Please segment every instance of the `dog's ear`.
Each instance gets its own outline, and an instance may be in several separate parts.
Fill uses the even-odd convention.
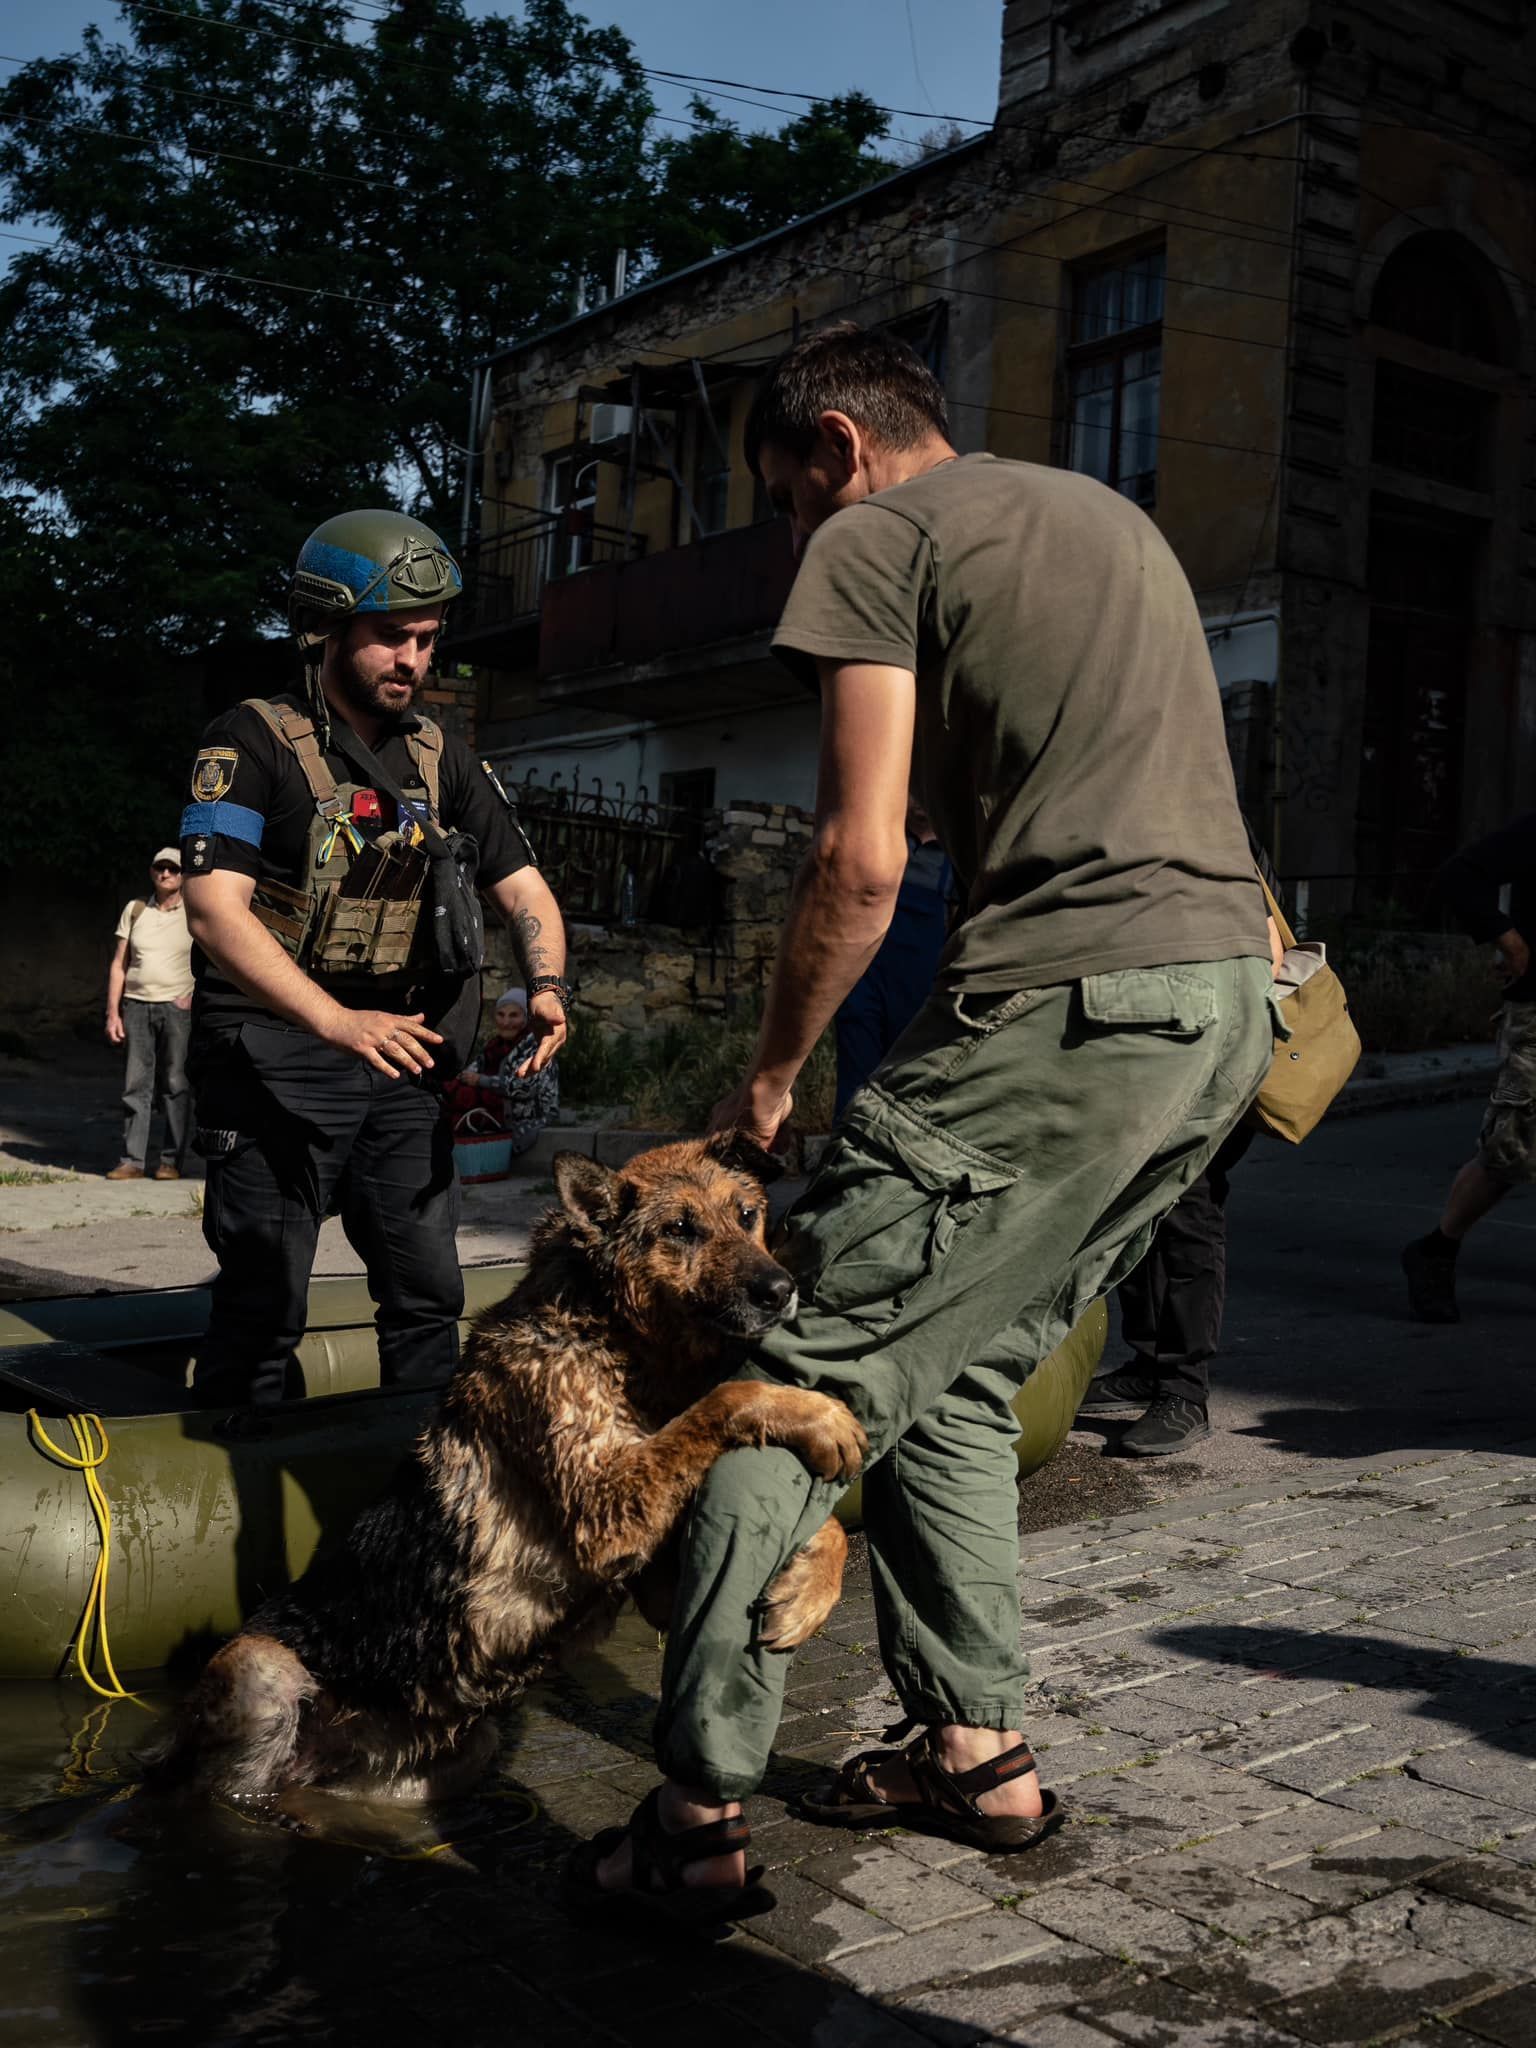
[[[706,1151],[722,1165],[747,1173],[767,1186],[781,1178],[784,1171],[783,1163],[740,1130],[728,1130],[713,1134],[706,1142]]]
[[[588,1156],[568,1151],[555,1154],[551,1165],[552,1176],[564,1210],[573,1222],[602,1230],[608,1228],[618,1219],[622,1208],[623,1185],[617,1174]]]

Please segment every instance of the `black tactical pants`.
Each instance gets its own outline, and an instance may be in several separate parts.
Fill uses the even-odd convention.
[[[193,1390],[208,1406],[274,1402],[303,1393],[295,1353],[306,1324],[308,1289],[320,1224],[334,1207],[349,1242],[364,1261],[375,1313],[383,1384],[437,1382],[456,1362],[464,1288],[454,1240],[460,1203],[450,1135],[435,1091],[407,1076],[390,1080],[354,1056],[326,1046],[303,1029],[273,1020],[243,1025],[238,1038],[195,1048],[193,1064],[199,1147],[208,1162],[203,1234],[219,1261],[208,1331],[196,1358]]]
[[[1226,1283],[1226,1208],[1230,1171],[1246,1153],[1256,1133],[1250,1126],[1241,1125],[1225,1139],[1205,1170],[1160,1221],[1145,1258],[1117,1289],[1122,1331],[1132,1354],[1125,1369],[1158,1383],[1160,1393],[1178,1395],[1203,1406],[1209,1397],[1209,1362],[1220,1346]]]

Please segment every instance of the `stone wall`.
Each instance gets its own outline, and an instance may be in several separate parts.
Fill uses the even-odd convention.
[[[578,984],[577,1012],[585,1023],[610,1031],[650,1035],[699,1017],[725,1018],[763,989],[770,973],[796,867],[811,839],[811,815],[788,805],[739,804],[712,817],[703,844],[721,882],[721,916],[713,929],[639,923],[632,926],[573,924],[569,932],[571,974]],[[523,978],[509,934],[498,926],[488,930],[487,1000]]]

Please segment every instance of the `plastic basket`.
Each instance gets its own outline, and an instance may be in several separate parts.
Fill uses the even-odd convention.
[[[459,1180],[462,1185],[499,1180],[509,1177],[513,1156],[513,1134],[499,1128],[476,1132],[473,1126],[476,1119],[491,1121],[485,1109],[474,1109],[459,1119],[454,1138],[454,1157]]]

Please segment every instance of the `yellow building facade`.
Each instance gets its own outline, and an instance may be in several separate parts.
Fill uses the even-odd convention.
[[[1243,800],[1283,873],[1317,906],[1426,901],[1432,870],[1458,840],[1534,800],[1536,737],[1531,545],[1530,276],[1536,261],[1536,192],[1528,149],[1536,60],[1531,11],[1498,1],[1406,0],[1390,9],[1295,0],[1185,0],[1127,8],[1121,0],[1014,0],[1005,8],[995,129],[770,237],[604,303],[484,365],[475,401],[485,424],[470,589],[454,652],[480,674],[480,735],[512,780],[601,787],[702,815],[757,801],[805,806],[814,788],[815,714],[766,651],[794,565],[741,456],[741,425],[764,366],[793,338],[834,317],[893,326],[943,380],[958,448],[1089,470],[1145,506],[1181,558],[1205,616]]]

